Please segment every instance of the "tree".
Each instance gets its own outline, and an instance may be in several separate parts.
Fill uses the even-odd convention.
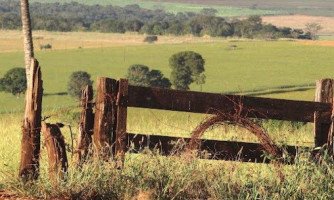
[[[206,80],[206,76],[203,72],[202,74],[196,77],[195,83],[198,85],[200,85],[200,91],[204,90],[203,89],[202,86],[203,88],[203,83],[204,85]]]
[[[203,74],[205,70],[204,65],[205,65],[205,61],[201,55],[195,52],[191,51],[183,51],[185,52],[180,52],[173,55],[171,57],[169,60],[170,67],[172,68],[171,79],[173,85],[175,89],[182,90],[189,90],[189,85],[195,81],[196,83],[201,85],[205,83],[205,77]]]
[[[150,70],[148,66],[137,64],[136,64],[129,67],[128,70],[126,77],[129,80],[129,84],[137,86],[150,87],[156,87],[168,89],[172,86],[168,78],[165,78],[161,71],[157,70]]]
[[[131,85],[139,86],[148,87],[150,86],[149,79],[149,67],[145,66],[146,65],[134,64],[136,65],[131,65],[128,69],[128,71],[126,77]]]
[[[170,89],[172,84],[171,83],[169,79],[165,77],[164,76],[161,71],[157,70],[151,70],[148,77],[149,77],[149,82],[151,87],[156,87],[161,88]]]
[[[304,26],[306,26],[305,29],[306,32],[310,34],[312,40],[316,40],[318,38],[318,34],[317,36],[318,32],[322,29],[322,26],[318,23],[308,23]]]
[[[31,22],[29,8],[29,1],[27,0],[20,0],[21,6],[21,15],[22,27],[24,43],[25,64],[26,74],[26,78],[28,85],[29,83],[30,68],[31,60],[34,56],[34,50],[32,36]]]
[[[24,68],[14,68],[10,70],[9,70],[0,81],[0,91],[3,91],[8,92],[14,95],[18,95],[24,92],[27,88],[26,73]]]
[[[82,71],[76,71],[71,74],[69,80],[67,87],[68,90],[68,94],[78,99],[81,97],[81,93],[84,88],[88,85],[92,85],[93,83],[94,82],[90,80],[91,76],[91,75],[86,72]]]
[[[24,46],[25,64],[26,78],[27,90],[25,102],[25,111],[22,129],[21,148],[21,155],[19,173],[21,180],[25,182],[38,179],[39,174],[40,141],[41,119],[43,90],[42,86],[41,73],[38,61],[33,58],[34,54],[32,34],[31,21],[30,17],[29,4],[28,0],[20,0],[22,29],[23,34]]]

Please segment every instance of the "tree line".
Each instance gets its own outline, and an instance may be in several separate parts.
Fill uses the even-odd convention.
[[[60,31],[64,32],[73,31],[93,31],[118,33],[133,32],[143,33],[153,35],[180,35],[191,34],[195,36],[209,35],[215,37],[229,37],[262,38],[270,39],[283,38],[311,39],[309,32],[305,32],[301,29],[293,29],[288,27],[280,28],[270,24],[264,24],[260,16],[253,16],[243,19],[217,17],[214,9],[203,9],[201,13],[197,13],[187,12],[174,14],[161,10],[151,10],[142,8],[138,5],[130,5],[123,7],[108,5],[104,6],[100,5],[86,5],[74,2],[70,3],[42,3],[34,2],[30,5],[32,21],[32,28],[35,30]],[[0,28],[5,29],[21,29],[20,11],[19,1],[14,0],[0,0]]]

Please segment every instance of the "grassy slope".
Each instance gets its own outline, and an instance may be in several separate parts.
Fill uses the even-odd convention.
[[[198,52],[203,55],[206,61],[206,66],[207,82],[204,86],[204,91],[211,92],[242,92],[257,89],[262,89],[271,88],[284,85],[296,85],[311,84],[318,79],[328,77],[332,77],[334,73],[332,69],[334,62],[332,56],[334,53],[334,47],[310,46],[301,45],[295,42],[281,41],[272,42],[264,41],[242,41],[230,43],[226,41],[219,43],[175,44],[149,45],[114,47],[99,49],[85,49],[69,50],[39,51],[36,55],[42,65],[45,93],[49,95],[45,99],[45,105],[57,107],[64,103],[65,105],[69,103],[73,104],[67,96],[60,96],[55,94],[66,92],[66,82],[71,72],[78,70],[88,71],[94,80],[99,76],[106,76],[116,78],[124,77],[128,66],[138,63],[147,65],[153,68],[161,70],[168,77],[170,73],[170,69],[168,65],[168,58],[173,54],[180,51],[191,50]],[[0,75],[3,75],[10,68],[24,65],[21,52],[12,52],[10,53],[0,53]],[[18,102],[22,102],[22,97],[18,99],[9,95],[2,93],[0,99],[1,111],[10,109],[17,105]],[[238,45],[238,50],[228,50],[231,44]],[[199,86],[193,85],[192,90],[198,90]],[[305,100],[312,100],[312,96],[308,96]],[[303,99],[302,97],[294,96],[295,99]]]

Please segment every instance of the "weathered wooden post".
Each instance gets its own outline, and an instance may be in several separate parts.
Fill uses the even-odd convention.
[[[50,179],[54,184],[58,179],[64,179],[67,171],[68,165],[65,142],[64,138],[60,130],[60,128],[64,125],[57,124],[53,124],[43,123],[42,126],[42,131],[44,136],[49,162],[49,173]]]
[[[24,120],[23,124],[21,148],[21,160],[20,164],[19,175],[23,181],[33,180],[38,178],[39,172],[40,143],[41,116],[42,107],[43,85],[41,74],[41,72],[38,61],[35,59],[31,59],[30,76],[28,86],[26,93],[26,103]]]
[[[128,93],[128,80],[124,79],[121,79],[118,83],[117,107],[117,114],[116,133],[116,137],[115,150],[117,162],[117,167],[122,167],[124,163],[124,159],[126,150],[126,140],[127,134],[126,130],[127,122],[127,113]]]
[[[77,155],[77,163],[80,165],[85,161],[90,151],[90,148],[92,144],[92,137],[94,125],[93,101],[93,90],[92,85],[88,86],[82,91],[81,104],[82,109],[81,114],[79,126],[78,142],[76,151]]]
[[[116,80],[111,79],[107,78],[99,78],[97,81],[97,91],[95,111],[93,140],[95,154],[101,157],[105,160],[109,160],[112,154],[113,137],[116,127],[116,112],[117,84]]]
[[[315,112],[314,121],[314,125],[315,147],[315,153],[325,145],[328,145],[328,149],[331,153],[332,152],[333,146],[333,122],[324,122],[321,118],[322,113],[320,112]],[[334,80],[332,79],[323,79],[316,82],[316,87],[315,100],[316,102],[329,103],[333,103],[334,84]]]

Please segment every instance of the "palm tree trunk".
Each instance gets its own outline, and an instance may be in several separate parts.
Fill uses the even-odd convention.
[[[32,36],[31,23],[29,9],[29,4],[28,0],[21,0],[21,11],[22,27],[24,42],[25,68],[26,68],[27,84],[25,112],[23,126],[22,134],[21,151],[21,159],[19,173],[20,178],[25,182],[38,179],[39,174],[39,167],[40,145],[41,114],[42,108],[42,98],[43,92],[42,83],[41,72],[38,61],[34,57],[33,43]]]
[[[22,27],[24,43],[25,66],[26,72],[26,74],[28,86],[29,89],[30,79],[30,72],[31,60],[34,56],[34,52],[32,35],[31,22],[29,8],[29,1],[27,0],[21,0],[21,13]]]

